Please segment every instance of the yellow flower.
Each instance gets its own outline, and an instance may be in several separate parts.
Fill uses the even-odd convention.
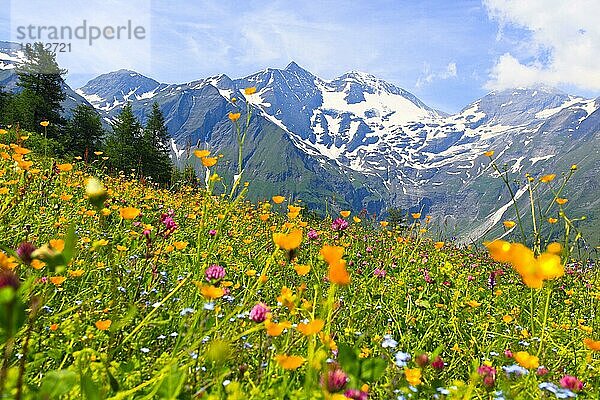
[[[64,163],[66,164],[57,164],[56,166],[59,171],[64,172],[68,172],[72,170],[73,169],[73,165],[69,163]]]
[[[466,304],[474,308],[481,306],[481,303],[476,301],[477,300],[470,300],[466,302]]]
[[[444,246],[445,243],[443,241],[439,241],[434,244],[434,247],[439,250],[440,249]]]
[[[273,241],[278,247],[287,251],[291,251],[296,249],[300,246],[302,239],[302,232],[299,228],[287,234],[281,233],[273,233]]]
[[[206,167],[210,167],[214,166],[217,162],[218,158],[216,157],[205,157],[201,158],[201,160],[202,164]]]
[[[81,277],[84,273],[85,271],[82,269],[79,269],[75,270],[69,270],[68,272],[70,277]]]
[[[173,242],[173,246],[178,250],[181,250],[185,248],[188,244],[188,242],[179,242],[175,241],[177,242]]]
[[[494,150],[491,150],[484,152],[484,156],[491,157],[494,155]]]
[[[536,356],[531,355],[527,352],[525,351],[521,351],[514,354],[514,358],[517,363],[523,367],[529,369],[535,369],[539,367],[539,358]]]
[[[0,251],[0,268],[3,269],[12,270],[18,265],[16,261],[13,257],[9,256],[3,252]]]
[[[355,223],[360,223],[361,221],[361,219],[359,217],[355,216],[354,215],[353,220]]]
[[[109,319],[105,320],[100,320],[95,322],[95,324],[96,328],[103,331],[108,330],[112,323],[113,322]]]
[[[419,368],[412,368],[414,369],[405,368],[404,372],[406,380],[411,386],[415,386],[415,387],[421,384],[422,383],[421,378],[422,374],[421,373],[421,369]]]
[[[295,265],[294,268],[297,274],[301,276],[303,276],[307,275],[310,271],[310,266],[308,265]]]
[[[43,120],[45,121],[41,121],[40,124],[43,127],[47,127],[49,125],[49,121]]]
[[[291,327],[291,323],[289,321],[285,321],[280,323],[275,323],[270,320],[270,319],[266,319],[268,320],[265,320],[265,325],[266,331],[269,336],[273,336],[275,337],[281,335],[284,329],[288,329]]]
[[[577,170],[578,166],[575,164],[573,164],[570,169],[573,171]]]
[[[548,174],[543,176],[539,179],[541,183],[546,183],[550,182],[555,179],[556,175],[557,174]]]
[[[289,356],[284,354],[275,356],[276,361],[283,369],[288,370],[294,370],[298,368],[304,364],[305,360],[302,356]]]
[[[509,315],[504,315],[502,318],[503,322],[507,323],[507,324],[511,322],[512,322],[513,318]]]
[[[316,319],[307,323],[302,323],[298,324],[297,328],[303,335],[307,336],[315,334],[319,332],[323,329],[325,322],[320,319]]]
[[[194,155],[199,158],[208,157],[206,156],[210,155],[210,151],[208,150],[200,150],[198,149],[194,151]]]
[[[205,298],[210,299],[216,299],[222,297],[225,293],[223,289],[218,287],[216,287],[213,285],[201,285],[200,288],[201,293]]]
[[[511,220],[508,220],[503,222],[504,227],[508,229],[513,228],[516,224],[515,222]]]
[[[228,117],[232,122],[236,122],[241,116],[241,113],[231,113],[231,111],[228,115]]]
[[[31,151],[31,150],[18,146],[17,146],[13,148],[13,150],[16,154],[21,155],[26,155],[32,152]]]
[[[560,255],[562,252],[562,246],[560,243],[554,242],[547,245],[546,252],[553,254]]]
[[[344,218],[346,218],[350,216],[351,212],[352,211],[344,210],[342,211],[340,211],[340,215]]]
[[[249,88],[245,88],[244,91],[245,95],[251,95],[255,93],[256,93],[256,87],[247,87]]]
[[[121,218],[128,220],[131,220],[136,218],[141,212],[141,210],[137,208],[131,207],[123,207],[125,208],[120,208],[120,214]]]
[[[277,204],[281,204],[284,200],[285,202],[285,197],[278,195],[279,196],[274,196],[272,197],[272,201]]]
[[[387,221],[380,221],[380,225],[384,228],[388,226],[389,224],[389,222]]]

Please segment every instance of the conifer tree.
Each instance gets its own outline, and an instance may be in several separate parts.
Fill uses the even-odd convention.
[[[20,95],[21,99],[16,103],[21,107],[19,116],[24,119],[20,122],[22,127],[29,130],[43,131],[38,124],[43,120],[49,121],[48,137],[59,138],[61,129],[65,122],[61,115],[62,108],[61,103],[65,98],[63,88],[64,82],[63,77],[68,71],[59,67],[54,53],[45,49],[43,43],[35,43],[24,48],[25,60],[17,66],[16,71],[19,79],[17,84],[24,89]]]
[[[129,102],[122,110],[112,127],[112,133],[108,136],[106,144],[106,153],[109,158],[109,164],[118,171],[129,172],[132,168],[139,169],[143,150],[142,126],[132,112],[132,108]]]
[[[170,178],[173,166],[170,156],[169,142],[170,138],[165,122],[164,116],[161,111],[156,101],[153,105],[152,110],[145,127],[144,131],[143,140],[142,171],[146,176],[150,176],[155,180],[162,183],[167,182]]]
[[[68,140],[66,144],[67,150],[74,155],[85,156],[91,152],[99,150],[102,144],[102,140],[104,133],[100,117],[92,107],[84,104],[80,104],[74,109],[72,117],[67,126]]]

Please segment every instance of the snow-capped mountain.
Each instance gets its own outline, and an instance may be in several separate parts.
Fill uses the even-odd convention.
[[[256,109],[247,161],[251,176],[278,191],[295,192],[317,207],[323,206],[322,196],[337,196],[337,202],[348,203],[356,208],[366,206],[375,210],[393,204],[462,222],[459,231],[472,233],[472,238],[479,238],[511,215],[510,196],[498,180],[491,179],[492,172],[482,152],[494,148],[507,169],[517,174],[568,171],[570,164],[584,162],[588,168],[577,176],[588,178],[581,186],[593,187],[598,181],[594,174],[600,171],[598,141],[600,122],[599,99],[590,99],[569,95],[549,87],[521,88],[492,92],[452,116],[431,108],[407,91],[366,73],[350,72],[332,80],[321,79],[293,62],[283,69],[269,68],[246,77],[232,80],[224,74],[184,84],[165,85],[130,71],[119,71],[96,78],[78,91],[109,118],[114,118],[126,101],[131,101],[135,112],[143,119],[153,102],[158,102],[166,116],[176,149],[204,143],[226,154],[236,147],[226,114],[234,109],[233,97],[241,107],[247,102]],[[589,191],[580,191],[581,209],[592,211],[591,219],[597,222],[593,209],[599,209],[598,200],[589,196]],[[257,87],[256,94],[245,96],[243,87]],[[516,186],[514,192],[524,202],[523,191]],[[335,186],[346,181],[344,189]]]
[[[381,214],[389,206],[399,206],[412,211],[420,210],[455,225],[456,234],[472,240],[499,232],[502,219],[514,218],[509,193],[489,166],[489,160],[481,154],[493,148],[502,167],[522,178],[526,174],[558,173],[569,170],[573,163],[581,166],[567,193],[582,215],[587,214],[589,226],[598,227],[600,200],[594,194],[600,189],[599,174],[600,99],[588,99],[567,94],[548,87],[521,88],[492,92],[451,115],[429,107],[408,91],[363,72],[350,72],[331,80],[322,79],[293,62],[283,69],[270,68],[236,80],[220,75],[180,84],[164,84],[133,71],[121,70],[99,76],[77,90],[77,94],[94,105],[105,121],[113,120],[128,101],[143,123],[154,102],[158,103],[166,118],[175,156],[182,162],[195,146],[208,147],[225,155],[220,165],[223,174],[234,174],[229,160],[234,160],[237,147],[228,113],[249,103],[254,110],[245,151],[246,179],[251,180],[252,197],[264,198],[277,193],[301,197],[310,208],[340,207],[365,208]],[[512,191],[522,203],[527,200],[523,186],[515,183]],[[258,88],[255,94],[245,95],[243,89],[252,86]]]

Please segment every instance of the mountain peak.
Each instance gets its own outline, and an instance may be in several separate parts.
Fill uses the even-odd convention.
[[[313,74],[309,71],[307,69],[303,68],[296,63],[295,61],[291,61],[286,67],[284,70],[288,72],[293,73],[312,76]]]

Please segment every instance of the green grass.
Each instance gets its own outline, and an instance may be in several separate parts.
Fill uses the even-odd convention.
[[[3,390],[7,397],[38,398],[158,398],[297,399],[336,398],[322,383],[330,370],[341,368],[350,379],[336,396],[351,388],[367,390],[371,399],[420,398],[500,398],[541,398],[540,382],[558,384],[565,374],[575,376],[583,382],[580,398],[597,398],[600,394],[600,354],[585,347],[583,338],[600,339],[600,281],[596,269],[563,255],[567,273],[538,290],[528,288],[511,266],[494,262],[481,248],[456,247],[450,242],[437,249],[422,219],[398,233],[365,218],[358,223],[348,216],[349,227],[342,232],[332,231],[331,218],[306,220],[286,218],[287,203],[251,203],[240,197],[230,200],[202,189],[185,188],[177,193],[145,186],[135,181],[105,176],[101,158],[89,164],[76,162],[72,171],[52,172],[51,161],[36,157],[34,152],[23,157],[34,161],[27,172],[14,164],[15,149],[5,146],[0,163],[0,213],[1,245],[16,265],[3,258],[3,265],[19,277],[20,285],[16,297],[11,289],[1,290],[2,317]],[[64,239],[65,248],[39,270],[17,259],[13,251],[26,241],[40,247],[55,239]],[[319,254],[324,244],[342,246],[352,282],[347,287],[328,283],[328,265]],[[548,373],[540,376],[534,367],[523,377],[510,376],[502,369],[517,364],[505,351],[535,354]],[[248,314],[259,301],[269,306],[272,320],[292,324],[278,336],[268,336],[264,322],[254,322]],[[297,230],[304,232],[301,245],[292,255],[275,247],[272,234]],[[85,179],[96,175],[108,190],[108,199],[97,209],[86,195]],[[314,319],[325,321],[321,332],[306,337],[296,325]],[[303,363],[298,369],[286,370],[276,361],[279,355],[301,356]],[[205,271],[211,265],[221,265],[227,273],[223,279],[207,281]],[[478,368],[486,362],[496,369],[492,385],[486,386]],[[171,211],[178,228],[167,234],[160,216]],[[210,284],[229,293],[213,300],[202,295]],[[142,211],[132,220],[122,219],[119,211],[126,206]],[[420,367],[421,379],[412,391],[406,378]],[[309,265],[309,274],[301,277],[293,266]],[[430,362],[440,356],[444,368],[434,368]],[[5,144],[14,141],[14,131],[4,137]],[[375,269],[385,270],[385,276],[375,276]],[[319,238],[308,239],[312,229]],[[411,355],[402,367],[403,355]]]

